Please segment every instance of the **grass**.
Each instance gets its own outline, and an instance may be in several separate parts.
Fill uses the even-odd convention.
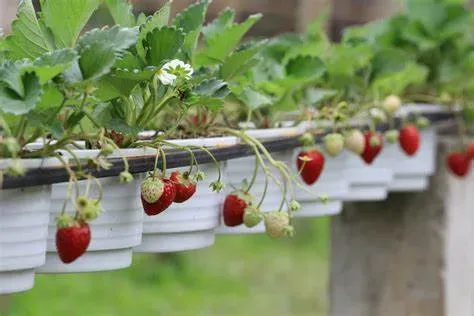
[[[12,297],[9,311],[3,314],[7,316],[53,316],[57,315],[118,316],[138,315],[197,316],[277,315],[294,316],[321,316],[326,314],[327,245],[328,239],[328,222],[326,218],[297,223],[297,236],[290,240],[274,241],[264,235],[246,236],[219,236],[215,246],[208,249],[184,253],[161,255],[140,255],[134,257],[134,263],[131,268],[119,271],[89,274],[57,275],[37,275],[35,289]]]

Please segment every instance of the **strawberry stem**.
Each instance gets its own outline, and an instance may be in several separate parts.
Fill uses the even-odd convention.
[[[256,155],[255,162],[252,177],[250,183],[247,188],[245,192],[248,193],[254,184],[256,180],[258,172],[259,162],[258,158]]]

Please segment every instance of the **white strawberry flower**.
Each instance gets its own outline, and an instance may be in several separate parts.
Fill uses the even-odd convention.
[[[173,85],[177,78],[177,76],[169,73],[166,71],[162,69],[160,69],[157,75],[158,77],[158,78],[163,85]]]
[[[167,63],[162,67],[162,71],[166,71],[167,73],[175,75],[175,76],[184,78],[187,80],[191,79],[191,77],[193,73],[194,72],[192,66],[188,64],[183,62],[183,61],[176,59],[173,60]]]

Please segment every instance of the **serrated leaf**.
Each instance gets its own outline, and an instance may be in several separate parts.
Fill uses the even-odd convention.
[[[240,24],[234,24],[224,29],[213,37],[206,40],[206,44],[203,50],[197,57],[196,62],[200,65],[214,64],[217,62],[223,62],[237,46],[243,38],[244,36],[255,23],[261,19],[262,15],[260,13],[255,15],[251,15],[247,20]]]
[[[33,73],[27,73],[22,76],[22,81],[24,88],[24,96],[21,96],[5,84],[0,84],[0,110],[4,112],[19,115],[25,114],[36,107],[40,100],[43,92],[42,87],[39,82],[38,77]]]
[[[253,89],[249,87],[245,87],[241,93],[235,96],[239,99],[239,100],[248,106],[251,110],[255,110],[262,107],[270,105],[273,103],[273,100],[268,96],[264,94],[254,90]]]
[[[94,80],[106,74],[111,70],[119,56],[132,45],[135,44],[138,32],[137,28],[122,28],[114,25],[114,27],[105,29],[96,29],[87,33],[79,40],[77,48],[79,53],[79,66],[84,80]]]
[[[124,27],[132,27],[136,26],[136,19],[133,13],[133,7],[128,0],[105,0],[111,14],[116,24],[120,25]]]
[[[146,58],[149,65],[157,66],[161,66],[164,61],[171,59],[176,56],[183,44],[184,40],[184,33],[181,31],[174,28],[168,27],[163,27],[159,29],[155,29],[147,35],[146,42],[144,42],[146,49]]]
[[[28,58],[34,59],[49,51],[51,48],[45,38],[39,22],[38,22],[34,8],[30,0],[25,0],[21,2],[18,10],[17,17],[12,24],[12,33],[6,38],[5,43],[6,48],[11,52],[11,57],[15,59]]]
[[[221,31],[230,26],[233,24],[235,16],[235,12],[233,9],[227,8],[220,12],[217,18],[203,28],[203,33],[205,38],[208,39],[213,37],[220,33]]]
[[[14,63],[10,61],[4,61],[0,66],[0,83],[12,90],[21,97],[25,97],[25,90],[21,76],[19,63]]]
[[[194,88],[193,93],[197,95],[211,97],[223,98],[227,96],[229,92],[228,86],[226,82],[221,80],[216,79],[208,79],[204,80]]]
[[[423,83],[426,79],[428,72],[428,70],[424,67],[411,62],[406,65],[403,70],[391,73],[386,73],[379,77],[374,80],[371,86],[372,91],[374,91],[375,95],[382,96],[386,96],[392,94],[402,94],[408,86],[413,85],[419,85]]]
[[[143,43],[146,39],[147,35],[157,28],[161,28],[168,25],[170,17],[171,9],[171,1],[169,1],[164,5],[150,17],[147,17],[146,22],[141,24],[140,31],[138,36],[136,48],[138,54],[144,61],[146,57],[146,53],[144,48]]]
[[[196,47],[203,24],[205,20],[206,13],[210,2],[209,0],[204,0],[193,4],[177,15],[172,24],[176,27],[182,29],[185,34],[185,38],[183,46],[183,51],[190,60]]]
[[[67,69],[73,62],[77,60],[77,55],[75,51],[70,49],[62,49],[64,50],[59,50],[48,53],[36,59],[31,65],[26,67],[23,71],[32,71],[36,73],[40,80],[40,83],[43,84],[55,77]]]
[[[221,67],[220,72],[221,76],[225,81],[240,74],[245,72],[249,69],[249,65],[251,66],[255,65],[255,59],[253,59],[263,48],[267,41],[262,41],[249,48],[234,52],[227,58]]]
[[[287,75],[299,78],[317,78],[323,75],[325,70],[325,64],[319,58],[310,56],[298,56],[288,61],[285,68]]]
[[[303,99],[305,103],[305,104],[312,105],[318,104],[321,102],[331,98],[337,95],[338,91],[336,90],[323,89],[310,87],[311,88],[307,88],[304,92]]]
[[[101,1],[102,0],[41,0],[41,12],[45,23],[54,35],[55,43],[58,48],[73,47],[80,33],[90,18],[93,13],[98,7]]]

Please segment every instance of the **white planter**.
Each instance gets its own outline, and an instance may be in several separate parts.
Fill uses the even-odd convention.
[[[361,157],[347,151],[346,151],[341,154],[346,156],[346,170],[345,175],[350,184],[348,195],[346,196],[345,201],[374,201],[387,199],[388,189],[393,180],[393,173],[391,169],[383,167],[377,167],[373,165],[368,165],[363,161]],[[380,160],[380,157],[375,158]]]
[[[132,248],[141,242],[143,222],[143,212],[139,192],[139,178],[127,184],[120,184],[118,177],[99,179],[103,190],[103,197],[102,201],[103,213],[95,220],[90,223],[91,233],[91,242],[86,253],[70,264],[65,264],[60,260],[56,251],[55,241],[56,229],[55,217],[61,210],[67,190],[67,183],[55,184],[52,191],[46,261],[44,265],[36,270],[41,273],[64,273],[87,272],[114,270],[129,267],[132,261]],[[98,197],[95,185],[92,184],[91,197]],[[80,181],[81,192],[84,192],[86,185],[85,181]],[[73,212],[70,202],[67,208],[67,212]]]
[[[137,252],[153,253],[174,252],[198,249],[208,247],[215,243],[215,234],[214,230],[219,224],[219,216],[224,196],[224,192],[218,193],[212,192],[209,187],[210,183],[216,180],[218,175],[217,170],[213,164],[200,165],[200,169],[206,173],[206,179],[198,183],[197,191],[191,199],[183,203],[173,203],[169,208],[159,215],[153,216],[145,216],[142,242],[133,250]],[[187,170],[186,167],[181,170]]]
[[[33,288],[36,267],[41,266],[45,261],[47,231],[48,227],[48,215],[50,204],[51,185],[46,185],[19,189],[0,190],[0,295],[25,291]],[[46,159],[27,159],[21,161],[26,168],[57,167],[61,164],[54,157]],[[8,159],[0,160],[0,170],[5,168],[9,163]]]
[[[310,186],[303,184],[307,190],[296,187],[296,199],[301,205],[301,209],[294,214],[295,217],[312,217],[334,215],[338,214],[342,211],[344,198],[349,194],[350,184],[346,177],[346,166],[348,157],[345,155],[340,155],[334,158],[325,155],[325,166],[317,182]],[[330,198],[325,204],[319,198],[323,194]],[[298,148],[295,152],[293,161],[296,161],[296,157],[299,152]],[[293,171],[298,172],[295,165]]]
[[[429,178],[435,171],[436,148],[437,140],[435,128],[431,128],[421,132],[421,142],[419,150],[415,156],[409,157],[404,153],[398,144],[387,145],[383,150],[378,160],[373,164],[376,166],[388,168],[392,169],[394,176],[393,180],[389,187],[389,191],[403,192],[418,191],[426,190],[429,184]]]

